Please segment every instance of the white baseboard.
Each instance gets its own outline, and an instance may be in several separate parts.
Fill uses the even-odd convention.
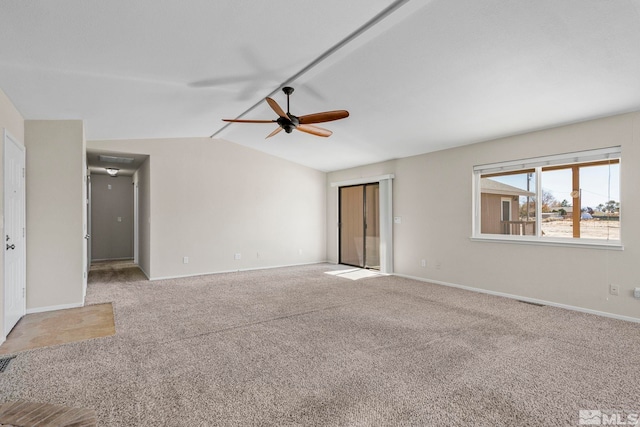
[[[395,273],[392,274],[396,276],[439,285],[457,288],[465,290],[498,296],[528,302],[550,306],[591,314],[626,321],[637,323],[640,323],[640,318],[638,318],[611,313],[575,306],[538,299],[500,292],[494,291],[446,282]]]
[[[1,345],[6,341],[6,337],[2,336],[0,338],[0,345]]]
[[[266,270],[271,269],[292,267],[308,265],[324,264],[327,261],[317,261],[319,262],[314,262],[294,264],[282,265],[269,266],[250,268],[227,270],[210,272],[198,273],[182,275],[171,276],[155,277],[151,278],[147,275],[150,281],[165,280],[184,278],[201,276],[217,274],[222,274],[247,271]]]
[[[74,308],[83,307],[84,305],[81,301],[80,303],[64,304],[60,305],[43,307],[29,308],[26,310],[26,314],[30,314],[44,312]]]

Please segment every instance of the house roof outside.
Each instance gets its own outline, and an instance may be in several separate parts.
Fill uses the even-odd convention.
[[[524,196],[535,197],[535,193],[528,191],[512,186],[487,178],[481,178],[481,193],[496,194],[508,196]]]

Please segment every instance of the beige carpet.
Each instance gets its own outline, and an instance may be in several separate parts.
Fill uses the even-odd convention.
[[[246,426],[335,426],[368,425],[507,426],[578,425],[579,410],[639,410],[640,325],[433,285],[390,276],[348,280],[323,273],[344,268],[327,264],[150,282],[136,269],[92,271],[88,293],[88,303],[114,302],[117,335],[20,353],[0,377],[0,402],[21,399],[96,410],[99,426]]]

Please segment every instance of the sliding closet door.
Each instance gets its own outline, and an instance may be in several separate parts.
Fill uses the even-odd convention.
[[[365,237],[365,260],[364,264],[365,268],[380,269],[380,255],[379,251],[380,243],[380,229],[379,208],[380,204],[379,195],[379,183],[365,185]]]
[[[379,247],[380,243],[379,198],[379,184],[371,184],[341,187],[339,191],[340,233],[339,237],[340,243],[339,263],[359,267],[379,269],[380,263]]]
[[[364,195],[363,186],[359,185],[350,187],[341,187],[339,192],[340,214],[340,263],[360,267],[364,267]]]

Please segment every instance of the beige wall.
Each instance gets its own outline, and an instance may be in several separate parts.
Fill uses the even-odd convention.
[[[133,199],[133,181],[131,176],[121,176],[113,177],[101,174],[92,174],[91,179],[92,195],[91,204],[91,230],[92,260],[127,259],[133,259],[133,234],[134,230],[133,223],[134,208]]]
[[[27,216],[27,310],[31,312],[64,307],[83,305],[83,277],[84,271],[83,252],[85,245],[83,225],[84,199],[85,153],[83,123],[77,120],[54,121],[26,120],[25,125],[25,137],[27,149],[26,170]]]
[[[640,114],[633,113],[422,155],[328,174],[327,183],[383,174],[394,173],[394,216],[400,216],[402,224],[394,224],[394,267],[397,274],[525,297],[640,319],[640,301],[632,297],[633,288],[640,285],[637,262],[640,257],[640,222],[635,220],[640,209],[640,199],[636,191],[640,178]],[[606,147],[622,145],[621,190],[624,251],[470,241],[472,230],[472,169],[474,165]],[[327,184],[327,259],[337,261],[337,189]],[[608,288],[611,283],[620,285],[620,296],[609,296]],[[427,267],[421,267],[421,259],[427,260]]]
[[[20,113],[0,88],[0,212],[4,213],[4,142],[2,129],[6,129],[10,134],[20,142],[24,144],[24,119]],[[4,330],[4,290],[0,294],[0,331]],[[0,280],[4,281],[4,258],[0,255]],[[3,215],[0,219],[0,227],[4,227]]]
[[[88,141],[89,148],[121,152],[132,152],[150,155],[150,210],[141,220],[150,223],[150,262],[146,272],[152,278],[170,277],[318,262],[324,261],[326,256],[325,180],[325,174],[227,141],[204,138],[108,141]],[[189,257],[189,264],[183,264],[183,257]],[[240,260],[233,259],[236,253],[242,254]]]

